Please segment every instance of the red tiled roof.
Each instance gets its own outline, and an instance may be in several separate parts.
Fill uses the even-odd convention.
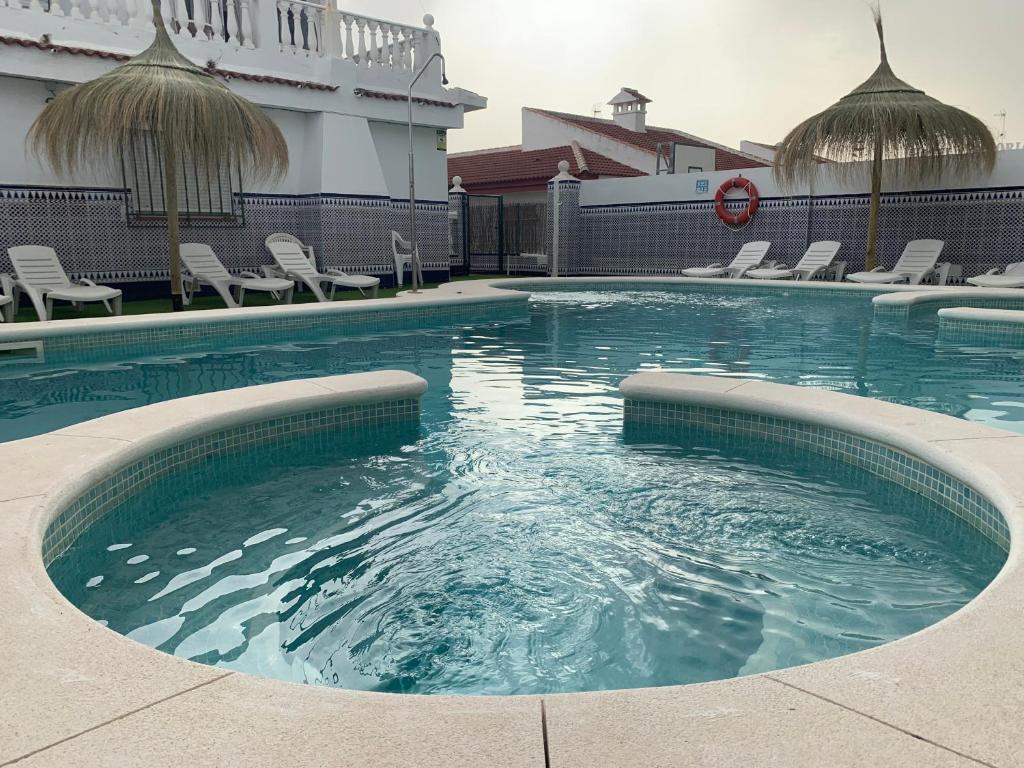
[[[639,176],[646,175],[641,171],[620,163],[591,150],[566,146],[538,150],[524,151],[518,146],[495,151],[471,152],[448,155],[448,177],[462,176],[463,186],[498,185],[505,183],[545,182],[557,174],[558,161],[567,160],[570,164],[570,172],[575,176],[585,178],[596,178],[600,176]]]
[[[540,109],[527,108],[534,112],[556,118],[581,128],[595,132],[607,137],[655,154],[659,143],[677,142],[692,146],[715,150],[717,171],[770,166],[768,162],[698,138],[677,130],[648,126],[645,132],[635,132],[621,126],[610,120]]]
[[[0,44],[12,45],[52,52],[93,57],[120,62],[129,61],[130,55],[96,49],[61,45],[50,42],[49,36],[45,34],[40,41],[16,37],[0,36]],[[205,70],[226,80],[237,79],[254,82],[279,84],[299,88],[324,91],[337,91],[337,86],[308,81],[302,81],[272,76],[246,73],[206,66]]]

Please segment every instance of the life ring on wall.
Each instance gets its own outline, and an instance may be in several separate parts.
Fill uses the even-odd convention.
[[[714,200],[714,209],[717,216],[727,225],[738,226],[748,223],[759,208],[759,197],[757,189],[752,181],[741,176],[737,176],[726,180],[717,190]],[[744,210],[735,214],[730,213],[726,208],[725,204],[726,194],[733,188],[738,188],[744,191],[748,196],[748,203]]]

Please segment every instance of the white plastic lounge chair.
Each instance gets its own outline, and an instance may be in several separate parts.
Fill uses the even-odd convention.
[[[733,278],[743,277],[749,270],[758,266],[762,263],[771,244],[766,241],[754,241],[745,244],[740,250],[729,265],[714,264],[707,267],[690,268],[681,271],[681,275],[689,277],[698,277],[705,278],[727,276]]]
[[[1015,262],[1007,265],[1000,274],[997,268],[978,276],[968,278],[967,282],[973,285],[981,287],[1004,288],[1024,288],[1024,262]]]
[[[80,279],[76,285],[69,279],[52,247],[29,245],[7,248],[16,275],[15,292],[25,293],[31,301],[40,320],[52,320],[54,300],[63,300],[71,302],[76,306],[86,302],[102,301],[110,314],[120,315],[122,307],[122,292],[118,289],[97,284],[87,279]]]
[[[794,268],[786,268],[784,264],[773,268],[757,268],[748,270],[745,277],[770,280],[781,279],[809,280],[826,271],[832,264],[841,246],[841,242],[831,241],[819,241],[810,244],[806,251]]]
[[[204,284],[213,287],[222,298],[228,308],[237,308],[243,305],[246,290],[272,293],[275,297],[287,304],[291,304],[294,288],[294,282],[285,278],[273,277],[265,277],[246,271],[235,277],[228,272],[209,245],[201,243],[182,243],[180,249],[182,262],[188,274],[182,277],[183,301],[187,306],[191,303],[196,291]],[[236,289],[238,298],[232,293],[232,289]]]
[[[319,271],[313,247],[305,245],[300,239],[289,233],[280,232],[269,235],[265,240],[265,244],[269,247],[271,243],[284,242],[295,244],[305,253],[314,270]],[[279,268],[275,266],[270,267],[274,274],[280,274]]]
[[[13,323],[16,310],[14,298],[14,285],[9,275],[0,272],[0,322],[8,322]]]
[[[411,270],[413,265],[413,259],[412,248],[410,242],[402,237],[397,231],[392,230],[391,234],[393,254],[394,255],[396,284],[402,287],[404,279],[404,272],[407,267]],[[420,268],[417,275],[420,284],[423,285],[422,264],[418,257],[418,245],[417,247],[417,257],[416,261],[419,262]]]
[[[362,293],[367,289],[371,289],[373,298],[377,296],[380,280],[375,277],[363,275],[349,275],[337,269],[330,269],[325,273],[321,273],[312,265],[300,246],[293,242],[278,240],[273,242],[268,238],[266,244],[277,266],[285,277],[307,286],[320,302],[332,301],[338,286],[358,289]],[[331,284],[330,295],[324,295],[321,284]]]
[[[845,278],[858,283],[883,284],[906,282],[913,285],[918,285],[935,271],[936,263],[944,246],[944,240],[915,240],[909,242],[892,270],[888,271],[877,268],[873,271],[853,273]]]

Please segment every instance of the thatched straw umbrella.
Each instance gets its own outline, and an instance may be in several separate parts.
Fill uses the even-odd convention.
[[[871,180],[871,198],[865,267],[869,270],[877,266],[877,235],[880,194],[884,159],[887,173],[913,181],[935,180],[947,172],[963,175],[978,171],[989,173],[994,168],[996,148],[990,131],[981,121],[964,111],[942,103],[896,77],[888,63],[880,11],[877,7],[873,10],[880,43],[881,62],[871,77],[835,104],[797,126],[780,142],[775,157],[775,179],[784,187],[790,188],[814,179],[822,157],[833,162],[829,167],[843,182],[851,175],[865,172],[862,164],[853,162],[860,159],[865,150],[872,151]]]
[[[151,0],[156,38],[149,48],[122,65],[96,79],[67,89],[50,102],[33,124],[27,139],[38,156],[45,158],[59,175],[86,168],[105,172],[119,164],[124,151],[143,132],[152,132],[162,151],[172,305],[175,311],[182,309],[178,214],[177,171],[184,160],[214,172],[228,162],[254,180],[279,177],[288,170],[288,151],[281,132],[263,112],[180,54],[167,35],[158,0]]]

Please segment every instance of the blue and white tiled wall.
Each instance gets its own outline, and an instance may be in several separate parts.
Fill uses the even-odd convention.
[[[127,282],[166,279],[167,273],[166,236],[163,227],[130,227],[126,223],[124,190],[105,189],[0,187],[0,273],[12,270],[5,250],[12,245],[33,244],[54,246],[69,275],[110,282]],[[392,275],[394,267],[390,233],[392,228],[408,236],[408,201],[378,197],[320,194],[294,196],[246,194],[244,226],[182,226],[181,242],[208,242],[230,271],[254,270],[271,261],[263,243],[267,235],[280,231],[290,232],[315,248],[321,267],[379,275]],[[447,202],[417,202],[417,233],[425,271],[448,271]]]
[[[760,208],[748,226],[730,229],[715,216],[712,202],[630,203],[580,207],[578,218],[573,218],[570,195],[564,195],[561,216],[563,227],[578,223],[578,227],[561,233],[561,273],[566,274],[630,274],[673,273],[685,268],[729,260],[745,241],[771,240],[770,258],[793,264],[811,241],[835,238],[844,244],[839,257],[848,262],[847,272],[863,269],[869,202],[868,195],[850,195],[762,199]],[[962,265],[967,276],[1024,258],[1024,187],[920,193],[883,194],[880,221],[879,264],[892,265],[909,239],[936,238],[947,242],[941,259]],[[743,200],[727,205],[741,209]],[[566,247],[576,249],[569,257]],[[550,249],[550,213],[548,239]]]
[[[558,271],[560,275],[605,273],[619,270],[606,270],[602,271],[591,266],[591,254],[586,252],[586,239],[583,233],[586,225],[580,205],[580,194],[581,190],[579,181],[561,181],[559,193],[560,203],[558,228],[559,238]],[[554,182],[549,182],[547,193],[547,223],[545,233],[546,254],[553,254],[554,210]]]

